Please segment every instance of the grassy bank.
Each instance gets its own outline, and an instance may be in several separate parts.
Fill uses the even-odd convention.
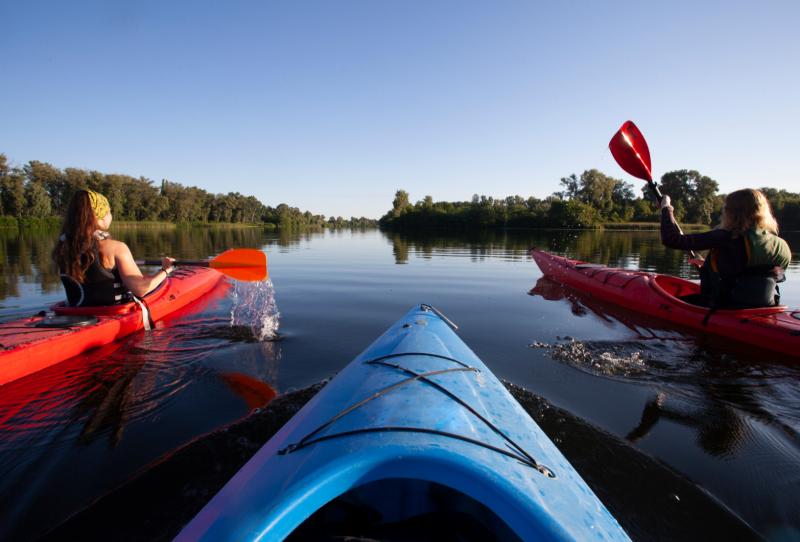
[[[117,229],[151,228],[156,229],[191,228],[230,229],[251,229],[258,228],[266,230],[275,230],[279,229],[278,225],[270,222],[254,223],[200,222],[137,221],[115,220],[112,224],[112,230]],[[57,230],[61,225],[62,217],[32,218],[19,218],[8,216],[0,216],[0,229],[38,229]],[[602,229],[620,231],[639,231],[658,230],[660,226],[658,222],[607,222],[584,228],[575,228],[581,230]],[[709,230],[710,226],[702,224],[680,224],[684,231],[692,232]],[[489,230],[498,228],[492,227],[476,228]],[[537,228],[507,228],[511,229],[539,229]],[[304,229],[297,225],[296,229]],[[457,231],[461,228],[452,228]],[[428,231],[427,227],[422,231]]]
[[[277,229],[277,225],[273,223],[254,223],[180,222],[176,223],[163,221],[113,221],[111,229],[144,228],[165,229],[186,227],[217,228],[222,229],[239,228],[243,229],[256,228],[271,230]],[[60,228],[62,223],[62,217],[30,218],[18,218],[10,216],[0,216],[0,229],[39,229],[56,230]]]
[[[0,229],[58,229],[61,224],[61,217],[32,218],[18,218],[10,216],[0,216]]]
[[[235,228],[247,229],[252,228],[259,228],[269,230],[277,229],[276,225],[272,223],[253,223],[197,222],[180,222],[176,223],[163,221],[113,221],[111,228],[171,228],[191,227],[210,228],[222,228],[226,229]]]

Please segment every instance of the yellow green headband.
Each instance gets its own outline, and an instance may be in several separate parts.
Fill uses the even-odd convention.
[[[110,205],[106,197],[92,190],[86,190],[90,201],[90,205],[95,216],[98,220],[102,220],[111,211]]]

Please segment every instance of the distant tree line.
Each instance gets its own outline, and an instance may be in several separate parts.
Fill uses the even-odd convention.
[[[0,154],[0,216],[16,219],[43,219],[54,216],[62,216],[74,192],[81,189],[90,189],[100,192],[109,199],[115,219],[125,221],[161,221],[177,223],[211,223],[270,224],[280,228],[325,227],[376,227],[377,221],[365,218],[324,217],[282,203],[274,207],[265,205],[253,196],[246,196],[236,192],[225,194],[213,194],[199,188],[164,180],[158,186],[150,179],[119,174],[110,174],[74,168],[59,169],[45,162],[31,161],[21,167],[11,168],[4,154]]]
[[[412,229],[431,228],[461,230],[484,228],[524,228],[539,227],[562,228],[591,228],[607,223],[657,222],[661,216],[646,183],[638,196],[633,185],[591,168],[580,175],[573,174],[560,180],[561,190],[544,199],[516,195],[500,199],[475,194],[471,201],[453,202],[434,202],[430,195],[412,204],[406,190],[397,190],[391,208],[380,220],[381,227],[388,229]],[[671,196],[677,220],[683,223],[709,225],[718,223],[724,198],[716,181],[693,170],[679,170],[666,173],[661,177],[662,192]],[[770,201],[782,230],[800,230],[800,194],[771,188],[761,188]]]

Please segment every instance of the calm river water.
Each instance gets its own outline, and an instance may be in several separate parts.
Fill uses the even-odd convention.
[[[525,251],[535,245],[589,261],[691,276],[682,254],[661,248],[656,232],[576,232],[554,231],[495,232],[472,236],[416,236],[347,230],[312,233],[268,233],[255,229],[153,229],[144,227],[113,232],[129,244],[136,256],[206,257],[231,247],[256,247],[267,252],[274,292],[248,286],[224,287],[170,326],[63,363],[0,388],[0,539],[33,539],[173,449],[241,417],[276,394],[330,378],[415,303],[432,303],[460,326],[459,334],[499,377],[527,389],[657,460],[663,468],[695,483],[766,538],[789,539],[800,535],[800,365],[772,355],[713,341],[588,302],[545,281]],[[0,231],[0,319],[30,314],[64,297],[48,259],[55,234]],[[234,297],[268,300],[274,293],[281,341],[253,342],[230,323]],[[786,304],[800,307],[800,266],[797,252],[783,289]],[[646,503],[630,502],[631,514],[654,513]],[[786,239],[798,250],[800,234],[787,234]]]

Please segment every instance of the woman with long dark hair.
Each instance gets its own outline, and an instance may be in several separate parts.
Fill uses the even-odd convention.
[[[661,234],[662,242],[667,247],[683,250],[710,250],[707,257],[696,262],[700,266],[701,288],[706,304],[716,307],[744,308],[749,307],[771,306],[779,303],[778,282],[784,281],[784,272],[790,263],[792,255],[787,242],[778,236],[778,226],[767,199],[761,191],[753,189],[743,189],[731,193],[725,198],[720,227],[705,233],[683,235],[676,224],[669,196],[664,196],[662,200]]]
[[[112,219],[110,204],[104,196],[92,190],[78,190],[69,203],[59,239],[53,252],[53,259],[58,267],[67,295],[69,306],[100,306],[117,304],[129,300],[129,293],[142,298],[161,284],[173,271],[173,260],[166,257],[162,259],[162,269],[152,275],[144,275],[135,262],[129,248],[125,243],[111,239],[108,232]]]

